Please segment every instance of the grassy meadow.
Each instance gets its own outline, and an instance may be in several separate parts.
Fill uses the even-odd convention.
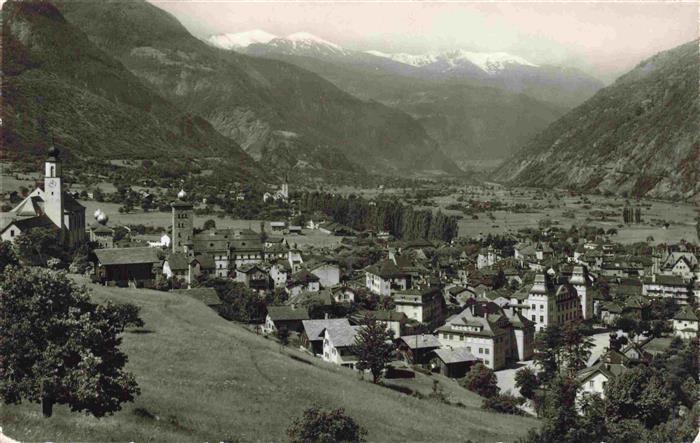
[[[369,441],[514,441],[538,423],[536,419],[491,413],[479,409],[480,399],[465,390],[459,399],[465,406],[460,407],[412,397],[359,379],[356,372],[324,363],[304,353],[285,348],[238,325],[225,321],[200,302],[186,296],[147,290],[109,288],[90,285],[95,301],[131,302],[140,306],[145,327],[125,333],[122,347],[129,356],[128,369],[134,373],[142,392],[137,399],[112,416],[98,419],[70,411],[64,406],[56,407],[54,417],[43,419],[39,405],[26,403],[18,406],[2,406],[0,425],[9,437],[23,441],[285,441],[288,426],[305,408],[315,404],[328,408],[342,407],[363,426],[367,428]],[[446,384],[454,382],[439,377]]]

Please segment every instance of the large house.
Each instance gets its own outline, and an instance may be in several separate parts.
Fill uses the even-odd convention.
[[[518,313],[513,311],[507,312],[493,302],[476,301],[468,304],[467,308],[460,313],[449,318],[444,325],[437,329],[438,338],[443,346],[447,348],[465,348],[488,367],[497,370],[512,362],[529,359],[533,356],[534,342],[534,323]]]
[[[669,275],[675,275],[680,277],[687,281],[700,276],[700,269],[697,258],[692,252],[670,252],[665,258],[661,266],[661,273]]]
[[[686,305],[675,314],[672,320],[673,334],[684,339],[691,339],[698,336],[699,322],[697,315],[690,306]]]
[[[580,387],[577,395],[579,399],[586,394],[591,395],[597,394],[604,398],[606,386],[612,379],[625,372],[631,367],[633,360],[628,357],[623,353],[615,350],[609,350],[589,367],[583,369],[577,373],[576,379]]]
[[[270,334],[275,333],[283,328],[288,331],[301,333],[303,329],[303,320],[309,320],[308,309],[295,306],[268,306],[266,318],[263,327],[263,332]]]
[[[351,326],[347,318],[342,318],[334,319],[326,318],[324,319],[316,319],[304,320],[302,321],[303,331],[301,339],[303,345],[314,355],[322,355],[324,346],[323,344],[325,335],[325,330],[329,328],[337,329],[340,328],[350,328]]]
[[[344,324],[333,324],[327,325],[323,332],[323,349],[322,360],[353,369],[355,369],[358,359],[354,349],[356,344],[356,340],[357,334],[361,327],[342,323]]]
[[[48,156],[45,162],[45,171],[43,188],[39,186],[35,189],[11,211],[0,218],[0,240],[12,242],[21,234],[36,228],[47,228],[55,230],[57,239],[62,244],[72,248],[86,241],[86,231],[85,208],[75,200],[71,194],[63,190],[62,175],[62,164],[59,157],[59,150],[53,145],[48,151]]]
[[[427,325],[434,327],[438,325],[444,320],[446,313],[446,303],[441,290],[435,287],[424,287],[422,288],[411,289],[394,292],[393,298],[396,312],[405,314],[408,318]]]
[[[675,275],[652,274],[651,276],[644,278],[642,288],[643,295],[654,298],[673,298],[680,304],[686,304],[691,294],[688,283],[681,276]]]
[[[524,302],[529,308],[523,309],[522,313],[536,324],[536,330],[539,331],[551,325],[562,325],[566,322],[582,318],[582,304],[575,287],[569,283],[559,284],[555,284],[552,277],[548,282],[543,274],[536,274],[535,280],[528,293],[528,298]]]
[[[400,290],[407,290],[410,286],[410,278],[409,273],[401,269],[391,259],[386,259],[365,268],[366,286],[372,293],[384,296],[391,296],[393,291]]]
[[[97,261],[95,269],[97,281],[107,284],[112,282],[123,286],[151,282],[154,278],[154,270],[155,266],[160,264],[161,260],[156,249],[148,247],[134,247],[127,248],[95,249],[95,253]]]
[[[183,253],[171,253],[165,260],[163,264],[163,273],[166,277],[184,281],[189,286],[195,278],[201,274],[200,265],[197,259],[190,255]]]
[[[306,265],[307,270],[318,277],[320,285],[325,288],[329,288],[338,285],[340,281],[340,269],[337,263],[332,260],[322,260],[324,261],[313,263],[315,262],[307,262]]]

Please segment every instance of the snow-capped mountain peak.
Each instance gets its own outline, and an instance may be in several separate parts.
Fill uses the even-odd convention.
[[[533,67],[538,66],[521,57],[502,52],[485,53],[460,50],[449,51],[438,55],[430,54],[421,54],[417,55],[404,53],[386,53],[372,50],[365,53],[380,57],[388,58],[395,61],[416,67],[421,67],[431,65],[439,62],[441,66],[445,66],[449,69],[457,68],[466,62],[477,67],[481,70],[489,74],[497,73],[504,70],[510,65],[517,65]]]
[[[391,54],[378,51],[371,50],[369,51],[364,51],[368,54],[373,55],[379,57],[388,58],[395,61],[416,67],[420,67],[436,62],[436,56],[428,54],[422,55],[416,55],[405,53],[395,53]]]
[[[233,49],[244,50],[249,53],[258,54],[264,53],[266,49],[289,54],[308,55],[340,55],[348,53],[341,46],[317,36],[307,32],[298,32],[290,34],[285,37],[278,36],[261,30],[253,30],[237,33],[230,33],[211,36],[207,41],[213,45],[225,49]]]
[[[461,60],[467,60],[474,64],[487,73],[492,73],[504,70],[509,65],[520,65],[525,66],[536,67],[538,66],[521,57],[502,52],[485,53],[468,51],[458,50],[448,54],[454,59]]]
[[[287,36],[286,39],[291,41],[306,44],[316,44],[328,46],[338,50],[342,50],[342,47],[336,44],[307,32],[297,32]]]
[[[259,43],[265,44],[279,37],[263,30],[256,29],[237,33],[228,33],[217,35],[213,35],[209,37],[208,42],[213,45],[225,49],[235,49],[246,48],[252,44]]]

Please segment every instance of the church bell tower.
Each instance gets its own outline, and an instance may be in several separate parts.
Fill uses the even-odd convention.
[[[177,196],[177,200],[171,203],[172,211],[172,251],[176,253],[181,252],[185,252],[191,249],[193,242],[194,226],[193,207],[192,203],[185,201],[186,193],[182,189]]]
[[[48,151],[48,156],[45,162],[44,200],[44,212],[58,228],[63,229],[64,225],[63,212],[63,201],[61,171],[61,163],[59,157],[59,151],[54,145]]]

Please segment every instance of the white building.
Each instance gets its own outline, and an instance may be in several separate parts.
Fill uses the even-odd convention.
[[[676,313],[672,320],[673,334],[684,339],[691,339],[698,336],[699,324],[698,317],[691,307],[686,305]]]
[[[38,187],[14,208],[0,219],[0,240],[13,243],[18,236],[35,228],[46,228],[55,229],[58,241],[67,246],[74,247],[86,241],[86,230],[85,209],[70,193],[63,190],[62,173],[62,164],[59,158],[59,150],[53,146],[48,151],[48,156],[45,162],[44,188]]]
[[[534,283],[530,288],[527,300],[523,302],[528,306],[521,311],[525,316],[536,324],[536,331],[540,331],[552,324],[562,325],[566,322],[582,318],[581,302],[576,290],[572,285],[568,284],[563,285],[547,284],[546,280],[543,274],[536,274]]]
[[[355,369],[358,360],[356,355],[353,350],[356,343],[356,336],[361,327],[352,325],[340,324],[331,324],[323,332],[324,339],[323,342],[323,350],[322,359],[327,362],[353,369]]]
[[[366,286],[372,293],[384,296],[390,296],[394,290],[405,291],[408,287],[408,275],[402,271],[392,260],[383,260],[365,268]]]

